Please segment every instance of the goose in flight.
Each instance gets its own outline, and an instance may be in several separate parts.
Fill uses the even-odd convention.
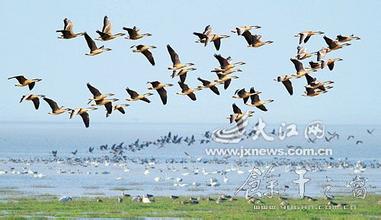
[[[170,67],[168,67],[169,70],[173,70],[173,74],[174,73],[178,70],[180,70],[186,67],[189,67],[195,65],[192,63],[188,63],[182,64],[180,60],[178,55],[170,45],[168,43],[167,48],[167,49],[170,55],[171,59],[173,65]]]
[[[184,83],[186,79],[187,75],[187,74],[189,71],[193,71],[197,69],[196,68],[190,67],[185,67],[177,71],[174,71],[171,76],[173,79],[175,76],[179,76],[180,80],[180,81]]]
[[[123,114],[125,114],[125,112],[124,108],[129,106],[129,104],[119,104],[114,106],[114,110],[116,110]]]
[[[208,88],[214,93],[217,95],[220,95],[220,93],[216,85],[217,85],[217,82],[213,82],[203,79],[199,77],[197,79],[203,84],[197,87],[200,89],[207,88]]]
[[[233,105],[232,103],[233,114],[231,114],[228,118],[230,121],[230,123],[237,122],[238,122],[242,119],[245,114],[245,112],[244,112],[234,103]],[[248,117],[252,117],[254,113],[255,112],[250,110],[247,112],[248,116]]]
[[[100,37],[96,39],[99,40],[106,41],[114,39],[121,36],[123,36],[126,34],[122,33],[112,34],[112,26],[111,22],[108,18],[108,16],[105,16],[103,22],[103,26],[102,31],[97,30],[96,32],[100,35]]]
[[[194,32],[193,34],[197,36],[200,39],[195,42],[198,43],[203,43],[205,47],[208,43],[209,42],[213,42],[215,47],[217,51],[220,49],[221,41],[221,39],[231,37],[227,35],[223,35],[212,33],[212,29],[210,25],[206,26],[203,33]]]
[[[250,89],[250,93],[254,94],[250,96],[251,103],[244,103],[249,106],[254,106],[263,111],[267,111],[267,107],[266,109],[265,104],[267,104],[272,102],[275,101],[271,99],[265,100],[260,100],[259,96],[256,92],[253,87]]]
[[[217,34],[212,34],[211,38],[210,36],[210,41],[214,43],[215,49],[218,51],[220,48],[221,43],[221,39],[227,38],[231,37],[229,35]]]
[[[87,83],[87,86],[90,92],[91,92],[93,96],[94,97],[89,99],[89,103],[88,104],[92,101],[94,100],[95,101],[99,101],[106,98],[110,96],[114,96],[114,94],[112,93],[103,94],[96,88],[89,83]]]
[[[151,64],[152,65],[153,65],[154,67],[155,63],[151,50],[150,52],[151,47],[152,49],[157,47],[156,46],[140,45],[134,46],[136,45],[129,47],[131,48],[136,48],[133,51],[133,52],[138,53],[142,53],[148,60]]]
[[[147,82],[148,88],[150,90],[156,90],[158,93],[160,97],[163,104],[164,105],[168,104],[167,103],[167,92],[165,88],[166,87],[170,87],[174,85],[172,84],[165,84],[158,81],[150,81],[152,82]]]
[[[238,36],[242,34],[243,32],[252,30],[253,29],[257,29],[261,28],[260,26],[252,25],[243,25],[245,26],[234,27],[236,28],[230,31],[233,33],[237,33]]]
[[[112,113],[113,109],[113,107],[112,103],[117,101],[120,100],[116,98],[110,99],[104,98],[100,100],[95,100],[95,103],[90,105],[93,106],[101,106],[101,105],[105,106],[106,112],[107,110],[106,116]]]
[[[372,129],[367,129],[367,133],[372,135],[375,130],[374,128]]]
[[[211,70],[211,72],[215,72],[216,74],[227,75],[232,74],[234,72],[242,72],[242,70],[238,68],[230,68],[225,70],[218,68],[213,68],[215,69]]]
[[[64,29],[62,30],[58,30],[55,32],[60,33],[61,33],[61,36],[57,37],[60,39],[70,39],[75,38],[79,36],[83,36],[85,34],[83,33],[74,33],[73,30],[73,25],[72,21],[67,18],[65,18],[64,21]]]
[[[20,100],[19,103],[20,103],[24,100],[32,101],[36,110],[38,110],[40,103],[40,98],[44,98],[46,96],[42,95],[35,95],[31,94],[29,95],[23,95]]]
[[[310,61],[309,64],[311,69],[316,71],[316,70],[320,69],[324,69],[325,65],[325,61],[322,60],[317,62]]]
[[[304,47],[298,46],[297,49],[297,55],[294,57],[299,60],[303,60],[312,56],[315,54],[317,54],[317,52],[313,53],[308,53],[306,49]]]
[[[251,96],[255,94],[259,94],[262,92],[256,92],[254,93],[248,92],[244,89],[246,88],[244,88],[236,90],[233,96],[231,97],[234,98],[239,99],[243,99],[244,104],[248,101]],[[252,86],[252,88],[254,92],[254,88]]]
[[[197,88],[194,89],[189,87],[188,85],[180,81],[178,83],[182,91],[181,92],[177,92],[176,94],[181,95],[187,95],[191,100],[196,101],[196,97],[195,92],[201,90],[201,89],[197,87]]]
[[[281,84],[283,84],[290,95],[293,95],[293,88],[291,80],[294,77],[287,75],[283,75],[285,76],[279,76],[275,79],[274,80],[274,81],[281,82],[283,83]]]
[[[326,55],[328,53],[332,50],[328,48],[324,48],[324,47],[321,49],[317,52],[316,51],[317,57],[317,61],[321,61]]]
[[[361,38],[352,34],[348,36],[342,35],[337,35],[336,40],[342,43],[354,40],[360,40]]]
[[[34,88],[36,82],[39,82],[43,79],[28,79],[22,75],[17,76],[9,77],[8,80],[12,79],[16,79],[17,80],[19,84],[14,85],[18,87],[23,87],[28,86],[30,91],[31,90]]]
[[[218,78],[219,79],[214,81],[218,83],[219,84],[224,84],[224,89],[226,90],[229,86],[232,80],[233,79],[237,79],[240,77],[228,74],[225,75],[220,73],[216,73],[218,77]]]
[[[304,92],[303,96],[307,96],[312,97],[317,96],[323,93],[325,93],[328,91],[323,91],[319,89],[315,89],[310,86],[305,86],[306,91]]]
[[[80,115],[86,128],[90,127],[89,126],[90,120],[88,111],[92,110],[96,110],[98,108],[92,107],[88,107],[90,108],[84,108],[68,109],[68,110],[70,114],[70,119],[71,119],[76,115]]]
[[[307,43],[311,36],[316,35],[321,35],[325,33],[321,31],[305,31],[303,32],[298,33],[294,36],[297,37],[299,37],[299,45],[303,43]]]
[[[333,81],[329,81],[321,82],[317,80],[317,79],[313,77],[308,74],[305,75],[305,76],[308,86],[313,89],[318,89],[322,91],[326,91],[326,85],[329,85],[334,83]]]
[[[90,50],[90,52],[85,54],[89,56],[94,56],[103,53],[105,51],[111,51],[111,49],[110,48],[106,48],[103,46],[102,46],[98,48],[95,43],[93,39],[85,32],[84,35],[85,39]]]
[[[249,32],[251,31],[246,31],[242,33],[243,38],[244,37],[248,44],[248,47],[255,47],[255,48],[270,44],[274,43],[272,42],[274,41],[261,41],[262,36],[260,35],[253,35]]]
[[[310,69],[304,68],[303,63],[296,59],[291,58],[290,60],[294,65],[296,70],[296,74],[292,75],[297,78],[303,77],[305,74],[309,73]]]
[[[45,100],[49,105],[52,110],[49,114],[54,115],[58,115],[68,111],[69,110],[63,107],[64,106],[59,107],[57,103],[53,100],[45,97],[42,99]]]
[[[138,32],[140,31],[135,25],[133,28],[123,27],[123,30],[127,31],[129,36],[124,38],[132,40],[137,40],[142,38],[146,36],[153,36],[149,33],[145,33],[141,34]]]
[[[153,95],[153,93],[148,93],[141,95],[135,91],[130,89],[127,86],[126,90],[127,92],[130,96],[130,98],[125,99],[128,101],[138,101],[140,100],[145,102],[150,103],[150,100],[146,97]]]
[[[211,36],[212,32],[212,27],[209,25],[208,25],[203,29],[205,30],[201,33],[195,32],[192,33],[195,35],[200,39],[195,42],[197,43],[204,43],[204,46],[208,46],[207,45],[210,41],[210,37],[208,36]]]
[[[114,105],[112,108],[114,112],[115,110],[119,111],[121,114],[125,114],[125,107],[127,107],[130,105],[128,104],[116,104],[118,105]],[[106,109],[106,117],[110,117],[108,116],[112,113],[109,113]]]
[[[340,42],[336,40],[333,40],[326,36],[323,37],[330,50],[335,50],[343,48],[344,46],[348,46],[352,44],[349,43],[346,43],[340,44]]]
[[[340,58],[331,58],[329,59],[325,62],[331,72],[334,68],[334,66],[336,61],[341,61],[344,59]]]
[[[215,67],[214,72],[226,72],[226,71],[234,68],[238,66],[239,65],[243,65],[247,63],[241,61],[239,62],[231,63],[231,57],[229,57],[225,58],[218,54],[215,54],[214,56],[218,61],[220,65],[220,68],[216,68]]]

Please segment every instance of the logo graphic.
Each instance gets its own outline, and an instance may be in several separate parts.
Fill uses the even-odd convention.
[[[240,120],[232,126],[224,129],[218,129],[212,132],[212,140],[218,143],[224,143],[229,144],[234,143],[238,143],[243,140],[243,136],[245,132],[248,125],[248,117],[249,113],[245,113],[241,120]]]
[[[321,139],[324,137],[325,133],[325,127],[321,121],[314,121],[312,122],[306,126],[305,130],[304,135],[307,140],[311,140],[314,141],[317,139]]]

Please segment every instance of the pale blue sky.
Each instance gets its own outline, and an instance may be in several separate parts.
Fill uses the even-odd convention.
[[[254,86],[263,92],[261,99],[271,98],[276,101],[268,105],[269,112],[264,113],[255,108],[256,115],[271,123],[288,122],[306,123],[318,119],[327,123],[380,124],[381,110],[379,74],[380,52],[380,15],[381,1],[295,1],[188,1],[76,1],[72,0],[58,1],[0,1],[0,18],[3,27],[0,36],[2,58],[0,71],[3,100],[0,104],[0,121],[67,121],[67,115],[54,117],[47,114],[50,110],[44,102],[38,112],[34,110],[31,103],[17,103],[22,94],[30,93],[27,89],[14,87],[15,81],[7,81],[8,76],[23,74],[30,77],[43,79],[32,92],[46,95],[58,101],[60,105],[71,107],[85,106],[90,95],[85,83],[90,82],[104,92],[114,92],[118,98],[126,99],[127,95],[124,90],[127,86],[139,92],[146,92],[146,82],[156,80],[177,85],[169,89],[168,106],[162,106],[158,95],[151,97],[152,103],[133,103],[125,116],[116,113],[106,120],[104,109],[91,113],[93,123],[108,122],[227,122],[225,118],[231,111],[233,101],[244,110],[250,109],[231,97],[237,88]],[[301,96],[305,79],[294,81],[294,96],[289,96],[283,86],[273,80],[278,74],[292,73],[294,68],[289,58],[295,55],[297,42],[293,35],[297,32],[310,29],[323,31],[332,39],[338,34],[357,34],[363,39],[342,50],[331,53],[327,57],[340,57],[345,60],[337,64],[333,72],[325,70],[314,75],[321,80],[335,80],[335,86],[330,92],[319,97],[311,98]],[[198,70],[189,74],[187,82],[191,88],[199,84],[196,78],[215,79],[215,74],[209,71],[219,64],[212,55],[216,52],[212,45],[207,47],[194,43],[193,31],[200,31],[210,23],[215,32],[232,35],[229,39],[223,40],[220,52],[223,56],[230,56],[236,61],[244,61],[248,64],[242,67],[243,71],[227,91],[220,90],[223,95],[217,96],[209,91],[197,92],[197,102],[193,102],[187,97],[175,95],[178,90],[177,79],[171,79],[167,68],[171,63],[165,46],[169,43],[179,54],[182,62],[194,62]],[[55,30],[63,28],[63,19],[67,17],[73,21],[75,32],[86,31],[94,38],[98,35],[94,32],[102,27],[102,21],[105,14],[112,20],[114,32],[121,32],[123,26],[137,26],[144,32],[153,33],[152,37],[133,42],[120,38],[110,42],[96,42],[99,46],[103,44],[114,50],[95,57],[84,56],[88,49],[84,39],[58,40]],[[257,49],[247,48],[244,39],[229,32],[234,26],[248,24],[263,26],[259,31],[265,40],[273,40],[274,44]],[[152,67],[142,55],[132,53],[129,47],[139,43],[158,46],[153,51],[157,66]],[[315,51],[326,45],[322,39],[313,36],[306,47],[308,51]]]

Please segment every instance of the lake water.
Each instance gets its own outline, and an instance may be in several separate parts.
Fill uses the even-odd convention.
[[[77,123],[13,123],[7,122],[0,125],[0,189],[2,198],[30,195],[47,195],[93,196],[97,197],[119,195],[123,192],[135,195],[153,194],[166,196],[173,195],[187,195],[234,194],[237,188],[242,185],[253,167],[265,172],[269,165],[273,165],[273,172],[262,180],[258,192],[269,195],[268,182],[275,181],[274,191],[280,194],[295,197],[299,195],[299,185],[293,182],[299,177],[293,170],[305,168],[307,180],[305,194],[312,196],[323,196],[328,184],[331,188],[330,194],[352,194],[350,182],[357,176],[366,178],[366,193],[381,193],[381,163],[379,157],[381,153],[380,138],[381,126],[326,125],[326,136],[330,137],[327,131],[339,134],[340,138],[333,138],[330,142],[320,139],[313,143],[309,143],[304,136],[305,125],[297,125],[299,135],[281,140],[274,134],[275,141],[267,141],[262,138],[255,140],[249,138],[237,144],[222,144],[214,142],[202,143],[205,132],[224,127],[225,124],[131,124],[116,123],[102,124],[85,129]],[[306,148],[332,148],[332,156],[263,156],[227,157],[206,155],[205,148],[276,148],[289,149],[291,145]],[[196,142],[190,145],[183,141],[179,144],[169,143],[162,145],[152,145],[136,150],[129,146],[139,139],[138,143],[153,142],[167,135],[170,131],[172,136],[177,135],[190,138],[193,134]],[[280,125],[267,125],[266,130],[270,136],[273,129],[277,131]],[[122,152],[110,150],[113,144],[117,145],[123,142]],[[101,150],[100,145],[108,145],[108,150]],[[367,129],[375,129],[372,134],[367,133]],[[208,186],[213,178],[215,186]],[[52,154],[53,150],[58,152],[56,158]],[[94,147],[94,151],[90,154],[89,147]],[[245,196],[244,192],[239,192],[238,196]],[[347,141],[349,135],[355,136]],[[356,144],[357,140],[363,143]]]

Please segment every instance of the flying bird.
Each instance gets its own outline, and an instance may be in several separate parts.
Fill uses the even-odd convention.
[[[226,73],[227,71],[232,69],[238,66],[239,65],[243,65],[246,63],[241,61],[239,62],[232,63],[230,62],[231,58],[230,57],[226,58],[225,58],[218,54],[215,54],[214,56],[218,61],[220,65],[220,68],[216,68],[212,71],[215,72],[224,72]],[[237,70],[238,72],[238,69]]]
[[[335,62],[337,61],[341,61],[344,59],[340,58],[332,58],[328,59],[325,63],[328,67],[331,72],[334,68]]]
[[[291,58],[290,61],[293,63],[296,70],[296,74],[292,75],[297,78],[298,78],[302,77],[309,72],[310,69],[305,69],[303,65],[303,63],[296,59]]]
[[[298,46],[297,49],[297,55],[294,57],[299,60],[303,60],[312,56],[315,54],[317,54],[317,52],[313,53],[308,53],[306,49],[304,47]]]
[[[168,104],[167,103],[167,92],[165,88],[166,87],[170,87],[174,85],[172,84],[165,84],[158,81],[152,81],[147,83],[149,87],[147,88],[150,90],[156,90],[158,93],[160,97],[163,104],[164,105]]]
[[[105,51],[111,51],[111,49],[110,48],[106,48],[103,46],[102,46],[98,48],[96,45],[96,44],[92,38],[85,32],[84,35],[85,39],[90,50],[90,52],[85,54],[86,55],[90,56],[94,56],[103,53]]]
[[[126,90],[127,92],[130,96],[130,98],[125,99],[128,101],[138,101],[140,100],[145,102],[150,103],[150,100],[146,97],[153,95],[153,93],[146,93],[142,95],[133,90],[132,90],[127,87]]]
[[[38,110],[40,103],[40,99],[38,98],[43,98],[46,96],[42,95],[35,95],[31,94],[29,95],[23,95],[19,102],[20,103],[24,100],[32,101],[36,110]]]
[[[188,72],[196,70],[196,68],[190,67],[185,67],[179,70],[174,72],[171,77],[174,78],[175,76],[179,76],[180,80],[180,81],[184,83],[186,79],[187,75]]]
[[[155,64],[154,58],[151,51],[149,50],[152,48],[156,48],[156,46],[140,45],[136,45],[138,46],[131,46],[131,48],[136,48],[133,51],[133,52],[138,53],[142,53],[148,60],[151,64],[152,65],[154,66]]]
[[[209,42],[213,42],[215,47],[217,51],[220,49],[221,41],[221,39],[231,37],[227,35],[223,35],[212,33],[212,29],[210,25],[206,26],[203,33],[194,32],[193,34],[197,36],[200,39],[195,43],[203,43],[205,47],[208,43]]]
[[[327,48],[322,47],[324,48],[320,49],[317,53],[316,51],[317,57],[317,61],[321,61],[326,55],[327,53],[331,52],[331,49]]]
[[[42,99],[45,100],[49,105],[52,111],[50,112],[49,113],[49,114],[54,115],[58,115],[68,111],[69,110],[63,107],[64,106],[59,107],[57,103],[53,100],[45,97]]]
[[[252,92],[248,92],[244,89],[246,88],[244,88],[236,90],[233,96],[232,97],[232,98],[243,99],[244,104],[248,101],[251,96],[252,95],[256,94],[260,94],[260,92],[250,93]]]
[[[113,110],[113,106],[112,103],[117,101],[120,99],[115,98],[111,99],[103,98],[104,99],[96,100],[95,99],[95,104],[90,105],[93,106],[101,106],[101,105],[105,106],[106,112],[107,110],[106,116],[111,114]]]
[[[197,78],[202,84],[202,86],[198,86],[199,89],[208,88],[214,93],[217,95],[220,95],[220,93],[216,85],[217,85],[217,82],[213,82],[203,79],[199,77]]]
[[[316,70],[320,69],[324,69],[325,65],[325,61],[321,60],[317,62],[310,61],[309,64],[311,69],[316,71]]]
[[[344,46],[348,46],[352,44],[349,43],[346,43],[340,44],[340,42],[336,40],[333,40],[326,36],[323,37],[330,50],[335,50],[343,48]]]
[[[297,33],[295,36],[295,37],[299,37],[299,44],[306,43],[307,43],[311,36],[316,35],[321,35],[325,33],[321,31],[305,31],[303,32]]]
[[[254,90],[254,88],[253,86],[250,90],[250,94],[251,92],[252,94],[250,97],[251,102],[249,103],[244,103],[249,106],[254,106],[263,111],[267,111],[267,107],[266,109],[265,105],[274,101],[275,100],[270,99],[266,100],[262,100],[259,98],[259,94]]]
[[[261,28],[260,26],[252,25],[243,25],[245,26],[234,27],[236,28],[230,31],[233,33],[237,33],[238,36],[242,34],[243,32],[252,30],[253,29],[257,29]]]
[[[17,76],[9,77],[8,80],[12,79],[16,79],[19,83],[19,84],[14,85],[18,87],[23,87],[28,86],[30,91],[31,90],[34,88],[36,82],[39,82],[43,79],[28,79],[23,76],[24,75],[21,75]]]
[[[354,40],[360,40],[361,38],[352,34],[348,36],[342,35],[337,35],[336,40],[342,43],[345,42],[351,41]]]
[[[281,84],[283,84],[290,95],[293,95],[293,90],[292,81],[291,83],[292,76],[286,75],[282,76],[278,76],[275,80],[274,78],[274,81],[281,82],[283,83]]]
[[[128,104],[118,104],[113,106],[113,110],[117,110],[118,111],[122,114],[125,114],[125,107],[127,107],[130,105]],[[106,113],[106,117],[109,117],[110,114],[107,112]]]
[[[199,40],[195,42],[197,43],[204,43],[204,46],[208,46],[206,45],[210,42],[210,38],[209,37],[212,33],[212,29],[211,25],[207,25],[204,29],[205,30],[201,33],[195,32],[192,33],[195,35],[198,37],[199,37]]]
[[[229,86],[232,80],[232,79],[236,79],[240,78],[238,76],[230,75],[231,74],[225,75],[220,73],[216,73],[218,77],[218,78],[219,79],[214,81],[218,83],[219,84],[224,84],[224,89],[226,90]]]
[[[171,67],[168,67],[169,70],[173,70],[174,72],[174,73],[178,70],[180,70],[186,67],[192,66],[195,64],[191,63],[188,63],[182,64],[180,60],[178,55],[170,45],[168,43],[167,48],[167,49],[170,55],[171,59],[171,60],[173,64]]]
[[[201,90],[202,89],[198,88],[193,89],[191,88],[186,84],[180,81],[178,83],[182,91],[181,92],[177,92],[176,94],[181,95],[187,95],[192,101],[196,101],[196,96],[194,92]]]
[[[233,105],[232,103],[233,114],[231,114],[228,118],[230,121],[230,123],[237,122],[238,122],[242,119],[245,114],[245,112],[244,112],[234,103]],[[250,110],[247,112],[248,116],[248,117],[252,117],[254,113],[255,112]]]
[[[308,74],[305,75],[305,76],[308,86],[309,87],[313,89],[318,89],[325,92],[327,89],[326,85],[330,85],[334,83],[333,81],[329,81],[321,82],[317,80],[317,79],[313,77]]]
[[[92,101],[94,100],[95,101],[99,101],[106,98],[110,96],[114,96],[114,94],[112,93],[103,94],[96,88],[89,83],[87,83],[87,86],[90,92],[91,92],[93,96],[94,97],[89,99],[89,103],[88,104]]]
[[[128,39],[133,40],[137,40],[142,38],[146,36],[153,36],[149,33],[144,33],[142,34],[138,32],[140,31],[135,25],[133,28],[123,27],[124,28],[122,29],[127,31],[129,36],[125,38]]]
[[[83,36],[85,34],[83,33],[74,33],[73,30],[73,22],[67,18],[65,18],[64,21],[64,29],[62,30],[58,30],[55,32],[60,33],[61,33],[61,36],[57,38],[62,39],[71,39],[75,38],[79,36]]]
[[[71,119],[76,115],[80,115],[86,128],[88,128],[89,127],[90,119],[88,111],[92,110],[96,110],[98,108],[92,107],[88,108],[82,108],[72,109],[68,109],[68,110],[70,113],[70,119]]]
[[[242,33],[243,38],[244,37],[248,44],[248,47],[255,47],[255,48],[270,44],[274,43],[272,42],[274,41],[261,41],[262,36],[260,35],[253,35],[249,32],[251,31],[246,31]]]
[[[306,96],[312,97],[317,96],[321,94],[327,92],[319,89],[316,89],[308,85],[306,86],[305,87],[306,90],[303,95]]]
[[[97,30],[96,32],[100,35],[100,36],[101,37],[96,39],[99,40],[106,41],[114,39],[118,37],[126,35],[124,33],[120,33],[114,34],[112,32],[112,26],[111,22],[108,17],[109,16],[105,16],[103,22],[103,26],[102,31]]]

